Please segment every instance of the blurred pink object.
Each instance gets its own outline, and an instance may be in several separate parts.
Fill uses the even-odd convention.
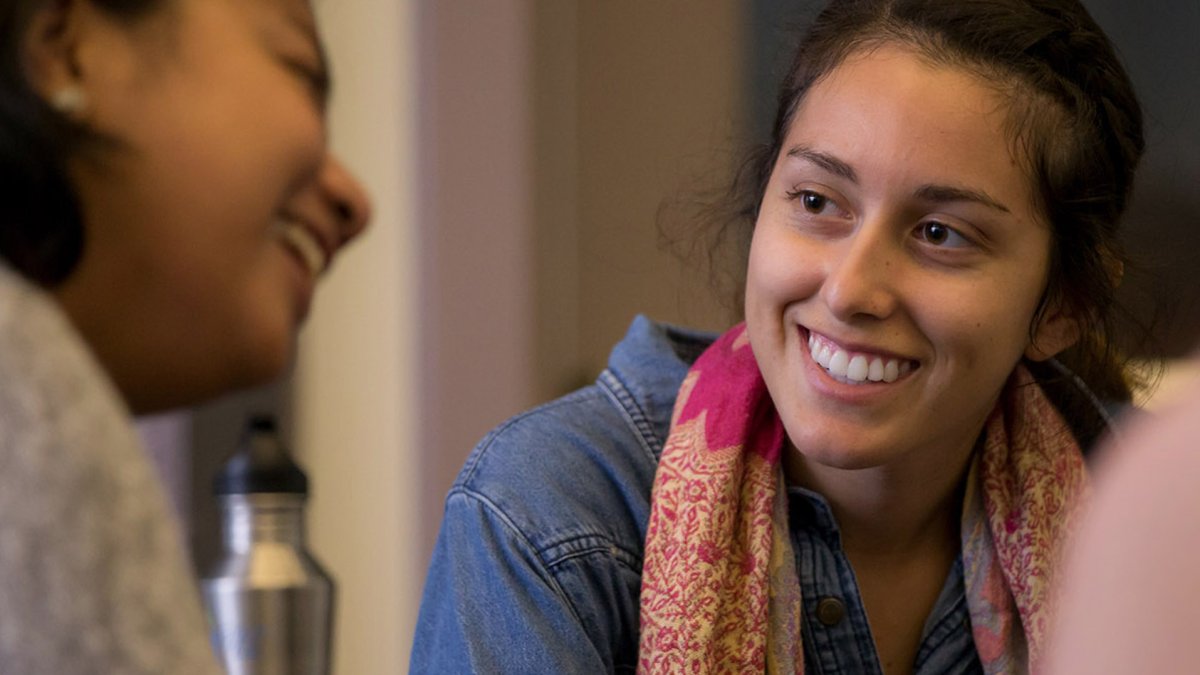
[[[1174,402],[1133,424],[1099,466],[1094,506],[1067,560],[1058,626],[1047,673],[1058,675],[1117,673],[1172,673],[1197,672],[1197,629],[1200,625],[1200,378],[1184,388]]]

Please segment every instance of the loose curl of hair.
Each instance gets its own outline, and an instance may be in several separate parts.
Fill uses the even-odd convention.
[[[1058,306],[1075,316],[1081,339],[1057,358],[1074,376],[1041,364],[1028,364],[1061,410],[1089,441],[1105,426],[1090,396],[1075,385],[1076,375],[1102,400],[1125,403],[1131,399],[1131,376],[1119,343],[1120,316],[1114,295],[1127,259],[1118,240],[1119,222],[1129,200],[1134,174],[1144,149],[1142,111],[1131,82],[1106,35],[1078,0],[834,0],[818,15],[802,41],[779,93],[777,112],[769,141],[750,150],[716,212],[707,214],[718,225],[711,252],[714,273],[735,280],[736,309],[741,315],[749,242],[766,187],[796,111],[810,88],[852,55],[890,44],[905,48],[935,64],[964,69],[998,89],[1010,102],[1009,129],[1015,157],[1024,162],[1038,205],[1053,233],[1048,283],[1029,332],[1050,307]],[[715,261],[728,255],[736,256],[736,272]]]
[[[92,131],[57,112],[34,90],[28,79],[22,52],[34,14],[51,6],[54,0],[9,0],[0,5],[0,256],[19,272],[43,286],[52,287],[66,279],[79,262],[86,241],[77,196],[65,170],[69,158],[90,149],[114,145],[114,141]],[[86,0],[113,17],[128,22],[136,21],[169,4],[170,0]]]

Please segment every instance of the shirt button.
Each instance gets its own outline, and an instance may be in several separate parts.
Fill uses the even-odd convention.
[[[819,600],[816,611],[817,618],[824,626],[829,627],[835,626],[842,621],[846,613],[846,609],[844,604],[840,599],[833,597],[826,597]]]

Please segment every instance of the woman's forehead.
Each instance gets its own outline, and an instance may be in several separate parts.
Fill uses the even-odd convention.
[[[974,147],[953,148],[956,141],[967,140],[988,144],[1006,137],[1008,101],[994,88],[970,71],[957,67],[933,64],[904,49],[879,49],[851,56],[811,87],[797,109],[788,132],[789,137],[798,133],[827,135],[836,132],[852,135],[881,135],[886,132],[896,139],[926,143],[925,148],[942,148],[968,156],[976,151]],[[821,125],[812,124],[818,117]]]

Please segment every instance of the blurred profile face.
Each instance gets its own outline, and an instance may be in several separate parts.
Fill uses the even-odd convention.
[[[359,185],[327,150],[325,122],[326,67],[306,0],[179,0],[145,20],[123,24],[82,3],[71,23],[78,80],[89,99],[82,121],[94,129],[118,139],[122,147],[79,158],[70,166],[84,217],[85,250],[77,270],[54,291],[136,412],[185,404],[279,375],[293,356],[295,332],[306,315],[316,282],[339,248],[363,229],[369,207]]]
[[[853,56],[812,87],[796,112],[765,192],[752,241],[747,280],[746,319],[753,350],[790,439],[806,466],[859,469],[918,461],[921,466],[961,467],[1009,375],[1024,353],[1038,359],[1067,347],[1072,338],[1065,318],[1050,312],[1031,340],[1030,326],[1046,286],[1052,235],[1035,207],[1029,179],[1013,154],[1005,101],[995,88],[958,69],[935,66],[905,50],[886,47]]]

